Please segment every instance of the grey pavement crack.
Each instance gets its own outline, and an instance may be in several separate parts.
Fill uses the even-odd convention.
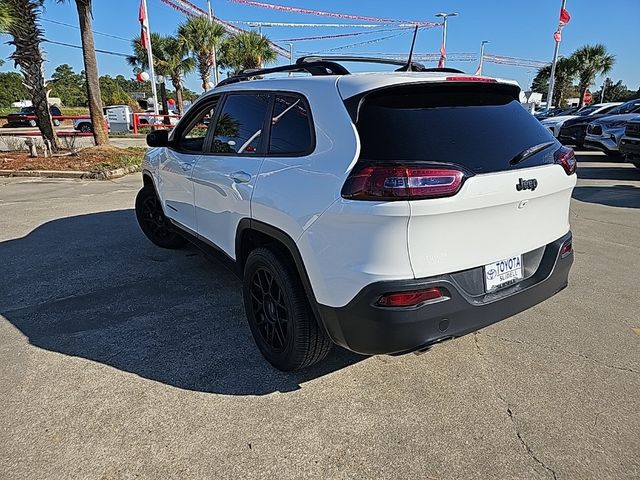
[[[548,350],[557,353],[565,354],[585,359],[604,367],[621,371],[629,372],[638,375],[640,371],[627,367],[623,367],[615,365],[611,365],[583,354],[566,350],[558,349],[545,345],[532,342],[528,342],[520,340],[511,339],[499,336],[483,333],[481,335],[507,343],[512,343],[526,345]]]
[[[549,467],[538,457],[525,440],[519,429],[511,404],[506,399],[498,390],[493,379],[490,379],[492,387],[496,396],[504,405],[506,409],[506,412],[512,424],[516,436],[527,455],[551,475],[554,480],[557,480],[558,477],[554,469]],[[478,332],[473,332],[473,338],[476,352],[482,359],[488,369],[491,370],[491,369],[482,351],[478,342]]]

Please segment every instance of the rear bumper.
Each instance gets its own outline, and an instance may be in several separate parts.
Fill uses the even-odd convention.
[[[346,306],[338,308],[318,305],[321,318],[329,335],[334,342],[350,350],[364,354],[387,354],[404,353],[417,350],[446,339],[462,336],[519,313],[549,298],[567,286],[568,276],[573,260],[573,253],[560,259],[560,250],[563,244],[572,239],[570,232],[561,238],[546,246],[535,273],[519,283],[496,293],[473,295],[468,292],[477,290],[478,285],[463,285],[458,274],[450,274],[420,279],[378,282],[367,286]],[[397,309],[381,308],[374,305],[378,298],[385,293],[426,288],[438,287],[447,291],[450,299],[412,309]],[[468,277],[483,283],[483,277],[475,274]]]

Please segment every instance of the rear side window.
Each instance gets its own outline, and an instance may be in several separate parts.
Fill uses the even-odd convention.
[[[268,153],[278,155],[288,155],[303,154],[310,151],[312,146],[311,124],[308,109],[305,101],[300,96],[276,95],[273,113],[271,121],[271,129]]]
[[[361,141],[361,159],[374,162],[443,162],[457,164],[479,173],[529,167],[553,162],[553,148],[548,148],[513,166],[510,161],[527,149],[543,143],[553,142],[554,138],[532,115],[527,112],[513,96],[513,88],[492,84],[474,85],[424,85],[392,88],[373,93],[366,97],[358,115],[357,127]]]
[[[270,101],[270,94],[232,94],[226,98],[216,125],[211,151],[220,154],[254,154],[259,150],[262,134],[262,130]]]

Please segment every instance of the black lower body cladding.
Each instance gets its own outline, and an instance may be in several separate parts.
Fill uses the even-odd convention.
[[[421,279],[379,282],[366,286],[347,306],[336,308],[318,304],[321,318],[330,337],[334,342],[350,350],[364,354],[394,354],[415,351],[448,338],[463,336],[523,311],[549,298],[567,286],[569,273],[573,260],[573,252],[561,257],[561,247],[572,240],[570,233],[544,247],[534,272],[516,285],[491,293],[484,293],[484,286],[462,281],[459,273]],[[397,291],[406,291],[437,287],[447,292],[449,299],[413,309],[394,309],[377,307],[375,303],[382,294]],[[483,276],[477,275],[478,268],[467,271],[473,275],[463,275],[467,280],[476,277],[476,282],[482,282]]]

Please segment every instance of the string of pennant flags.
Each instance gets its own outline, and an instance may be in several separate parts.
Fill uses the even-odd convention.
[[[326,17],[354,20],[358,20],[388,24],[397,23],[406,23],[423,27],[438,27],[442,25],[438,22],[420,21],[410,21],[359,15],[339,13],[333,12],[316,10],[304,8],[287,6],[249,0],[228,0],[229,2],[266,9],[281,11],[290,13],[294,13]]]
[[[352,21],[370,22],[368,23],[309,23],[242,21],[226,21],[217,17],[213,19],[232,35],[246,30],[242,26],[255,27],[289,27],[364,28],[369,30],[365,31],[285,38],[270,42],[271,46],[282,57],[290,60],[290,51],[275,42],[293,42],[322,41],[395,32],[392,34],[346,45],[342,45],[313,52],[299,52],[316,54],[351,49],[355,47],[373,44],[403,35],[417,25],[421,28],[432,28],[441,27],[442,23],[417,20],[404,20],[310,9],[251,0],[226,0],[229,2],[252,7],[276,11]],[[549,62],[486,53],[483,57],[485,62],[496,64],[536,69],[549,65]],[[205,16],[209,13],[188,0],[160,0],[161,3],[187,16]],[[478,61],[478,54],[464,54],[448,53],[447,58],[453,61],[468,62]],[[558,28],[554,36],[558,42],[562,29],[570,20],[569,12],[562,8]],[[443,56],[442,52],[435,54],[416,54],[415,58],[424,61],[437,61]],[[399,53],[394,55],[401,57],[407,54]]]

